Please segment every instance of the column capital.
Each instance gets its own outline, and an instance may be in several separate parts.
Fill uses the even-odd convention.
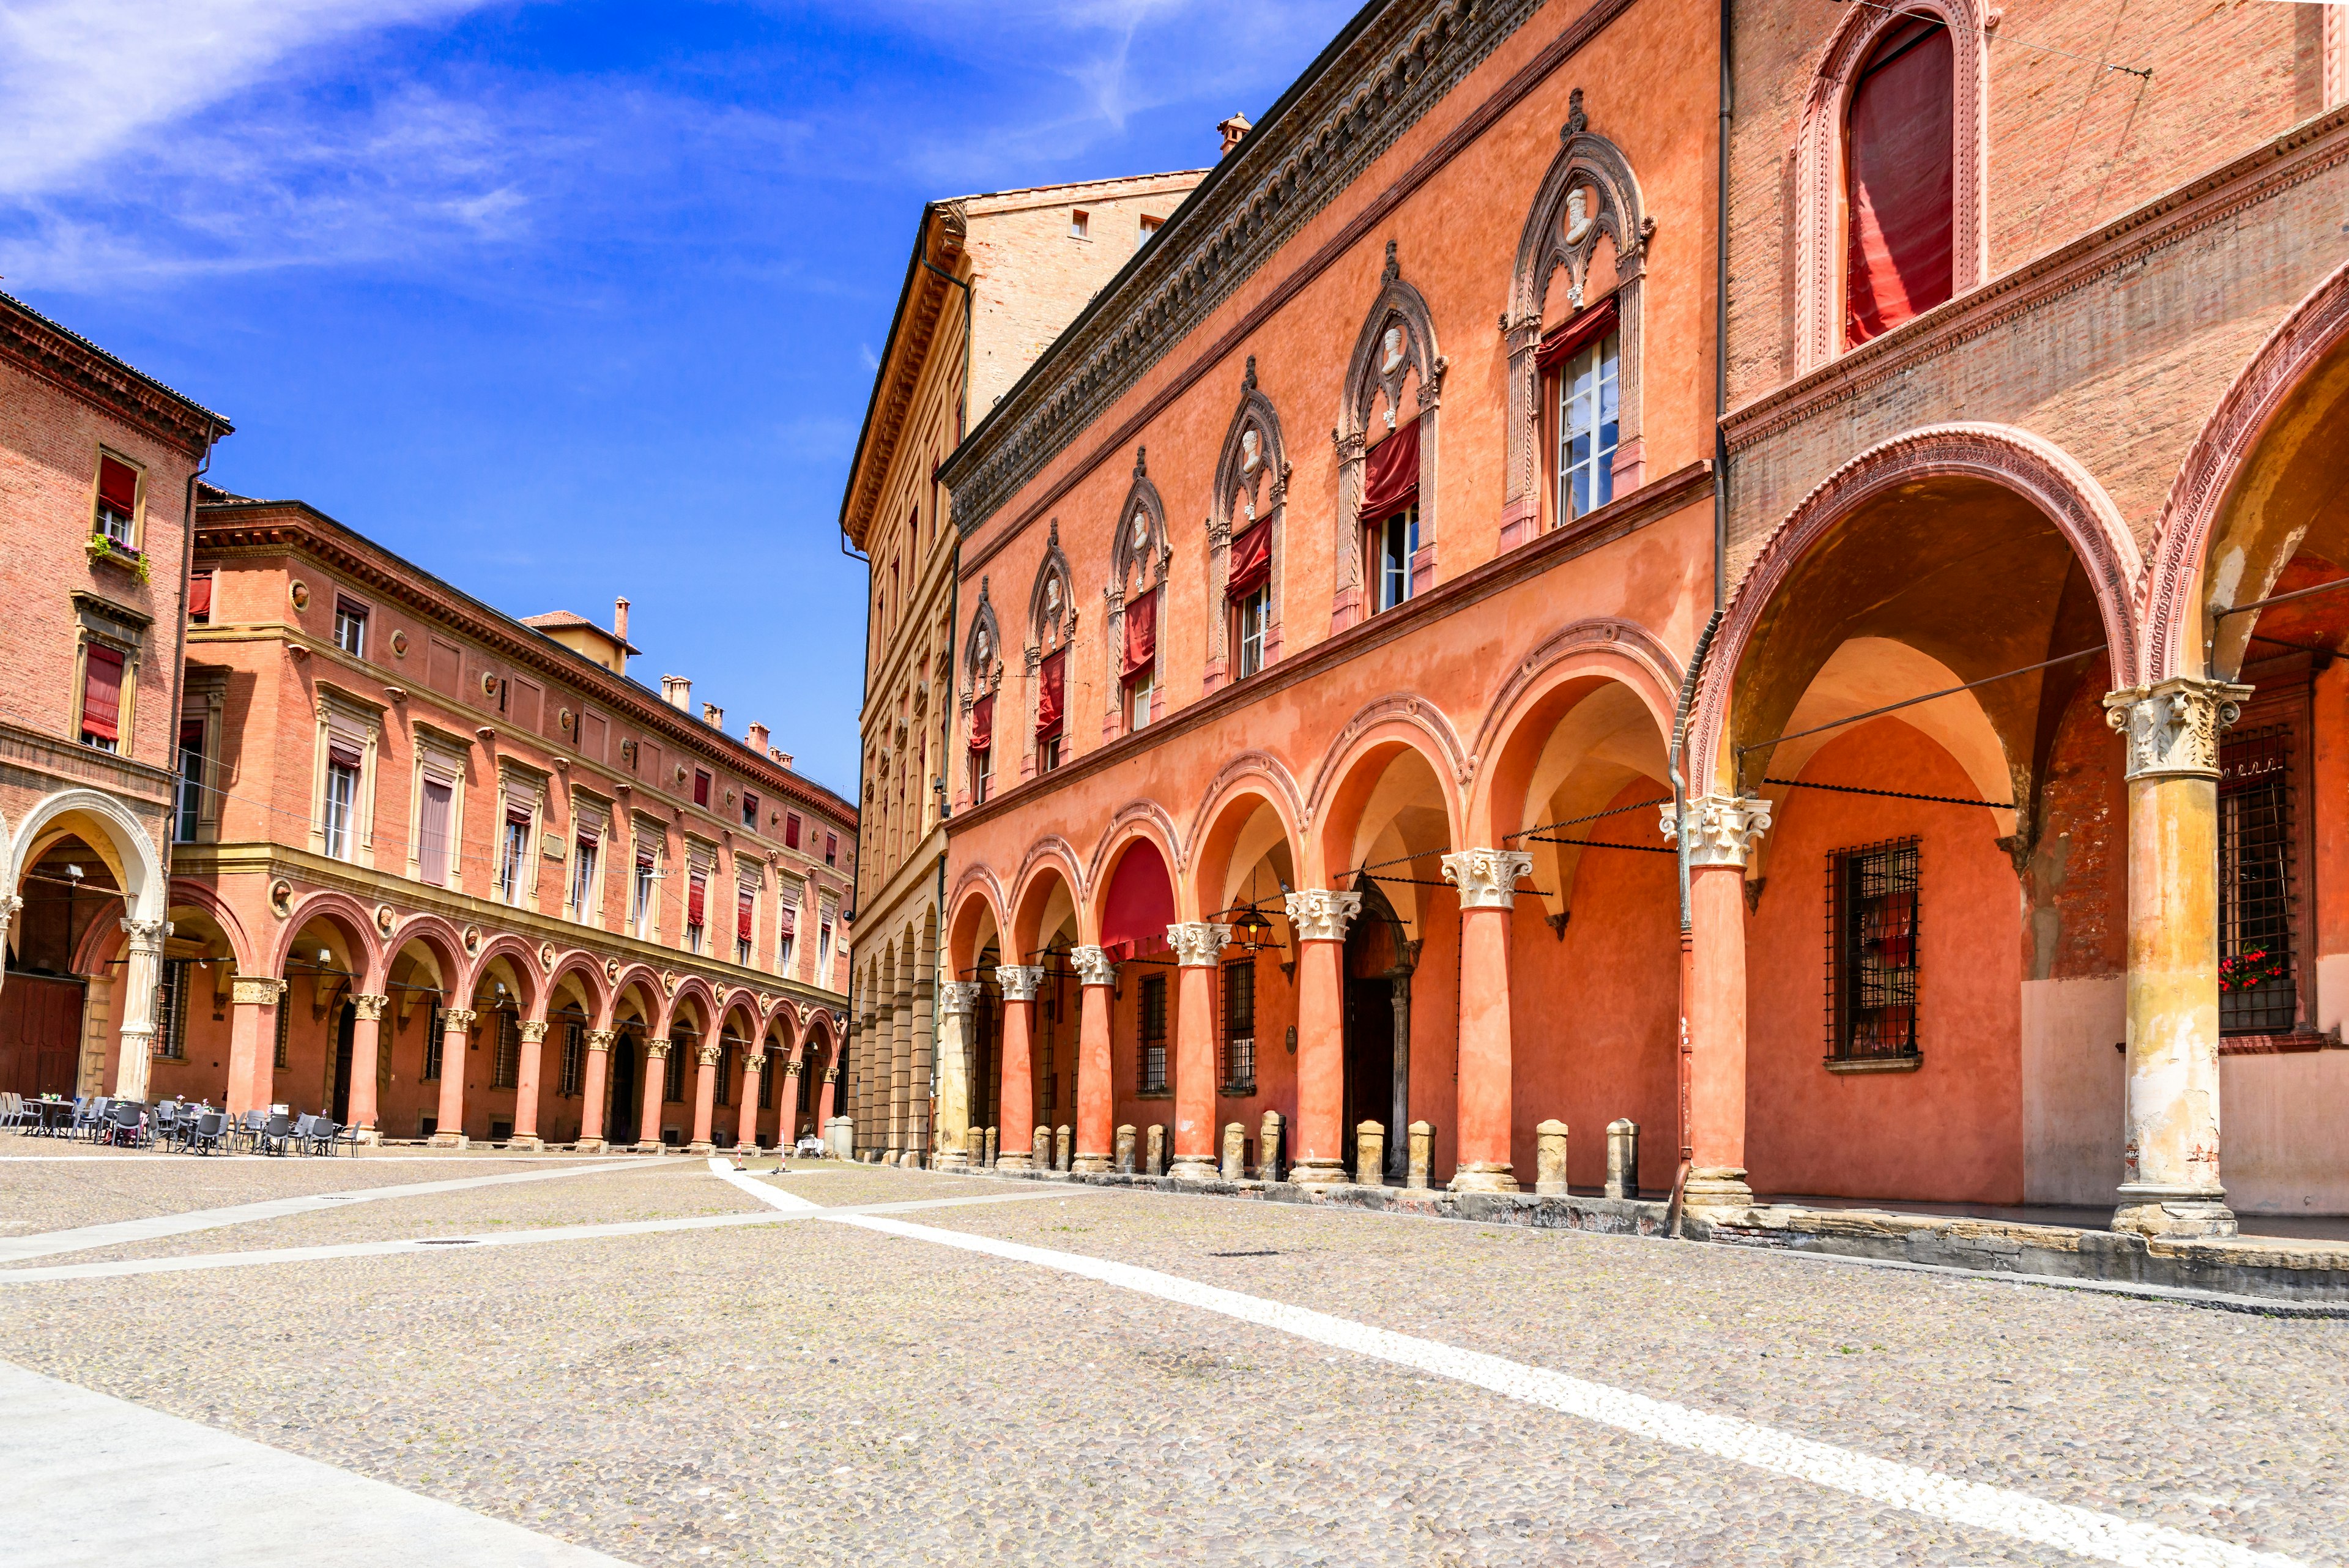
[[[286,981],[274,977],[237,975],[232,979],[232,1001],[236,1005],[261,1006],[275,1004],[286,989]]]
[[[1285,895],[1286,912],[1299,941],[1340,941],[1361,908],[1361,896],[1359,892],[1321,889],[1303,889]]]
[[[1715,794],[1693,797],[1685,802],[1688,862],[1692,867],[1744,867],[1754,841],[1771,826],[1771,805],[1766,799]],[[1668,804],[1660,811],[1660,830],[1669,839],[1674,836],[1676,825],[1672,807]]]
[[[152,954],[160,951],[165,940],[171,935],[174,928],[169,920],[145,920],[127,918],[120,920],[120,928],[128,937],[127,949],[129,952]]]
[[[999,965],[995,971],[1006,1002],[1033,1002],[1045,973],[1044,966]]]
[[[2108,726],[2123,735],[2126,746],[2125,778],[2131,780],[2158,777],[2219,777],[2219,732],[2240,719],[2242,703],[2254,693],[2251,686],[2186,677],[2174,677],[2147,687],[2127,688],[2107,693],[2104,699]]]
[[[718,1064],[723,1047],[717,1043],[704,1042],[696,1046],[698,1062],[705,1068]]]
[[[1461,909],[1512,909],[1517,880],[1531,874],[1532,856],[1525,851],[1472,848],[1444,855],[1441,859],[1444,879],[1458,888]]]
[[[443,1009],[442,1016],[444,1032],[470,1030],[477,1021],[478,1014],[475,1009]]]
[[[533,1044],[543,1043],[549,1024],[544,1021],[535,1020],[523,1020],[519,1023],[518,1029],[522,1042]]]
[[[1071,948],[1071,956],[1081,986],[1113,986],[1116,979],[1116,965],[1104,948],[1095,945],[1083,945]]]
[[[670,1044],[667,1038],[647,1038],[645,1043],[645,1049],[647,1059],[665,1059],[669,1054]]]
[[[968,1016],[973,1013],[983,990],[983,981],[946,981],[939,985],[938,1011],[941,1016]]]
[[[788,1061],[783,1069],[785,1076],[793,1077],[801,1075],[802,1071],[802,1064],[801,1061],[795,1058]]]
[[[610,1030],[591,1029],[584,1033],[584,1044],[590,1052],[607,1052],[616,1039],[616,1032]]]
[[[13,895],[0,896],[0,929],[5,929],[23,906],[23,898]]]
[[[1229,924],[1202,921],[1174,924],[1167,928],[1169,940],[1175,950],[1179,967],[1214,967],[1219,962],[1222,949],[1230,941],[1232,928]]]
[[[356,1016],[360,1021],[379,1021],[389,1001],[388,995],[358,993],[350,998]]]
[[[836,1064],[827,1069],[823,1080],[828,1083],[838,1083],[840,1075],[840,1067]]]

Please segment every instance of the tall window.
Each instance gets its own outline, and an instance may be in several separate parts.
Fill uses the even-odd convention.
[[[686,1063],[693,1049],[693,1042],[690,1036],[681,1032],[672,1034],[666,1066],[663,1098],[667,1103],[681,1103],[685,1096]]]
[[[1266,639],[1269,613],[1269,586],[1260,586],[1234,604],[1234,641],[1236,651],[1236,678],[1244,678],[1260,671],[1265,662]]]
[[[746,968],[751,964],[755,905],[755,893],[744,888],[738,893],[738,916],[735,962]]]
[[[127,550],[134,546],[140,474],[132,465],[112,456],[101,454],[99,461],[98,486],[93,532]]]
[[[444,1045],[443,1008],[437,1000],[430,1004],[428,1016],[423,1064],[419,1077],[427,1082],[441,1078]]]
[[[1255,966],[1253,957],[1224,967],[1224,1052],[1222,1093],[1245,1096],[1254,1093],[1255,1021],[1254,1016]]]
[[[448,783],[427,778],[422,784],[422,805],[418,844],[420,879],[434,885],[445,885],[449,880],[453,786]]]
[[[560,1098],[580,1097],[584,1091],[585,1044],[585,1025],[582,1022],[573,1021],[565,1023],[558,1092]]]
[[[1909,16],[1892,25],[1874,49],[1852,92],[1845,137],[1846,344],[1854,347],[1949,299],[1954,290],[1954,51],[1949,31],[1937,20]]]
[[[1143,979],[1139,992],[1139,1033],[1138,1091],[1145,1093],[1164,1092],[1166,1088],[1166,982],[1164,976],[1149,976]]]
[[[524,880],[530,833],[530,822],[527,815],[510,807],[502,829],[498,877],[500,897],[510,905],[519,904]]]
[[[570,910],[574,919],[582,921],[589,919],[596,887],[599,839],[595,836],[581,833],[575,839],[572,882],[569,902]]]
[[[2221,744],[2219,799],[2219,928],[2220,1028],[2230,1033],[2288,1033],[2298,1022],[2293,925],[2294,885],[2291,731],[2278,724],[2230,735]]]
[[[1920,881],[1918,839],[1909,838],[1831,853],[1828,861],[1830,1057],[1854,1061],[1911,1058],[1919,1054],[1918,1023]]]
[[[989,797],[992,772],[992,732],[996,697],[991,692],[978,699],[973,707],[968,749],[969,753],[970,793],[975,804],[984,804]]]
[[[365,658],[367,612],[366,608],[348,600],[337,597],[333,637],[338,649],[355,658]]]
[[[761,1111],[773,1109],[775,1101],[774,1080],[781,1069],[780,1060],[771,1054],[763,1062],[763,1069],[760,1075],[757,1106]],[[756,1142],[755,1136],[749,1141]],[[785,1135],[784,1142],[790,1139]]]
[[[179,777],[175,789],[173,841],[187,843],[196,840],[201,816],[203,768],[204,723],[202,720],[182,721],[179,737]]]
[[[323,817],[325,853],[331,858],[347,859],[350,857],[355,807],[360,779],[359,758],[338,748],[331,753],[326,778]]]
[[[126,660],[122,652],[93,643],[86,646],[80,732],[82,743],[108,753],[119,750],[122,695]]]
[[[784,841],[786,847],[796,850],[801,847],[802,824],[800,816],[795,813],[786,813]]]
[[[786,906],[779,911],[776,967],[779,973],[790,974],[795,942],[795,930],[797,909],[795,906]]]
[[[1397,607],[1411,597],[1412,563],[1418,547],[1419,509],[1415,501],[1409,507],[1388,517],[1372,531],[1377,563],[1376,609],[1384,610]]]
[[[821,984],[828,979],[833,940],[833,921],[827,918],[820,921],[816,981]]]
[[[1557,482],[1556,519],[1563,524],[1606,504],[1613,499],[1613,462],[1618,444],[1619,334],[1610,332],[1572,355],[1560,366],[1556,378],[1557,448],[1556,464]]]
[[[500,1010],[492,1015],[496,1019],[492,1066],[492,1088],[512,1088],[517,1086],[520,1052],[520,1041],[517,1014],[511,1011]]]
[[[640,849],[636,861],[631,899],[630,923],[634,933],[639,940],[651,940],[652,916],[657,873],[655,858],[651,853]]]
[[[736,1054],[735,1047],[730,1045],[722,1047],[715,1075],[713,1103],[723,1107],[731,1104],[729,1081],[733,1069]]]
[[[760,825],[760,800],[757,794],[745,791],[741,798],[742,813],[742,826],[747,829],[756,830]]]
[[[686,950],[696,954],[702,952],[706,917],[707,877],[696,871],[689,876],[685,941]]]
[[[837,861],[839,841],[836,834],[827,832],[825,838],[824,861],[827,866],[837,866]]]
[[[195,967],[192,960],[166,960],[161,967],[161,981],[158,995],[159,1012],[152,1054],[160,1059],[184,1060],[187,1004],[191,990],[191,970]]]
[[[693,802],[697,806],[707,808],[710,804],[712,777],[707,771],[696,768],[693,780]]]

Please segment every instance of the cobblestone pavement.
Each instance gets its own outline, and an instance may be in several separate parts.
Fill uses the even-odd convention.
[[[109,1279],[0,1283],[6,1360],[642,1564],[698,1563],[1422,1564],[1978,1563],[2081,1561],[2000,1519],[1959,1525],[1853,1490],[1764,1469],[1143,1291],[945,1243],[1015,1244],[1162,1274],[1554,1372],[1970,1482],[2183,1535],[2122,1540],[2109,1561],[2349,1563],[2349,1321],[2259,1317],[2037,1287],[1669,1242],[1508,1230],[1348,1211],[815,1165],[763,1184],[822,1207],[1006,1197],[854,1222],[820,1220]],[[761,1204],[689,1158],[605,1174],[398,1199],[122,1248],[140,1256],[753,1210]],[[49,1225],[191,1206],[176,1161],[97,1169],[89,1213],[56,1212]],[[203,1203],[326,1190],[317,1162],[213,1168]],[[334,1167],[350,1186],[497,1170],[364,1159]],[[72,1210],[71,1189],[43,1195],[38,1212]]]

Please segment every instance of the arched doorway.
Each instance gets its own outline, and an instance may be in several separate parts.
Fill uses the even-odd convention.
[[[1409,937],[1392,905],[1373,880],[1364,876],[1355,883],[1363,903],[1345,940],[1345,997],[1344,1157],[1350,1171],[1358,1171],[1357,1129],[1363,1121],[1376,1121],[1388,1129],[1383,1171],[1399,1185],[1406,1177],[1409,1158],[1411,991],[1420,944]]]

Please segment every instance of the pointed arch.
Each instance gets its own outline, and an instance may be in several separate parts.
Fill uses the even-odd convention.
[[[1385,430],[1399,429],[1400,401],[1405,384],[1417,381],[1413,414],[1420,425],[1420,547],[1411,567],[1414,593],[1432,581],[1440,527],[1437,513],[1438,410],[1447,361],[1439,350],[1432,315],[1421,292],[1402,277],[1396,242],[1389,240],[1380,287],[1359,334],[1343,381],[1339,422],[1333,433],[1340,470],[1338,514],[1335,520],[1333,629],[1341,629],[1366,614],[1366,588],[1359,514],[1364,491],[1365,464],[1376,411],[1383,400]]]
[[[1150,598],[1154,633],[1147,679],[1152,708],[1144,720],[1154,719],[1164,701],[1165,649],[1164,589],[1172,553],[1163,500],[1146,468],[1146,447],[1137,446],[1132,483],[1112,525],[1111,580],[1104,587],[1105,610],[1103,641],[1112,667],[1110,679],[1103,680],[1104,737],[1113,736],[1125,729],[1124,701],[1129,677],[1123,667],[1128,602]]]
[[[1258,383],[1257,357],[1247,356],[1238,400],[1225,437],[1216,464],[1208,520],[1206,589],[1208,607],[1206,691],[1211,691],[1237,675],[1233,667],[1228,606],[1233,539],[1260,524],[1268,530],[1264,664],[1275,662],[1280,648],[1285,562],[1285,503],[1291,469],[1278,411]]]

